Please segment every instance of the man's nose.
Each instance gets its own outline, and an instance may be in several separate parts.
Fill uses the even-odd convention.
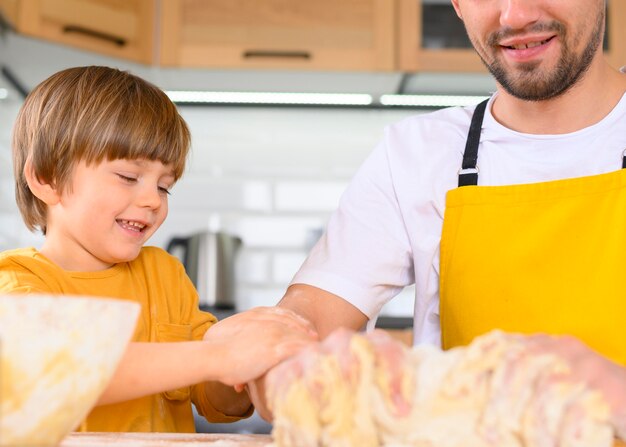
[[[500,22],[501,26],[513,29],[522,29],[538,21],[541,15],[540,4],[543,0],[502,0],[502,4],[500,16]]]

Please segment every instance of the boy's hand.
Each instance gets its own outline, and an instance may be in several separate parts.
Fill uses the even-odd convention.
[[[205,333],[204,340],[215,345],[215,357],[210,361],[219,363],[218,380],[228,385],[238,386],[251,381],[263,375],[269,369],[284,359],[296,353],[301,349],[311,343],[318,340],[318,336],[312,325],[308,321],[291,311],[276,307],[260,307],[236,314],[215,324]]]

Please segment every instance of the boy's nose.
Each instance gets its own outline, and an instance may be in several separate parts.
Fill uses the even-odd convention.
[[[157,187],[156,187],[146,185],[140,189],[137,199],[139,206],[144,207],[148,207],[152,209],[158,209],[162,204],[162,195]]]
[[[513,29],[521,29],[538,21],[540,17],[540,4],[542,0],[502,0],[501,4],[500,23],[502,27],[509,27]]]

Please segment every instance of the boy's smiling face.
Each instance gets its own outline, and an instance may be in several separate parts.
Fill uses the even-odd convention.
[[[48,227],[45,242],[41,252],[65,270],[76,271],[94,271],[106,269],[117,263],[131,261],[137,257],[143,245],[165,220],[168,210],[168,191],[174,184],[175,178],[171,168],[158,161],[117,159],[88,165],[83,161],[79,162],[73,170],[71,185],[58,196],[58,202],[48,207]]]

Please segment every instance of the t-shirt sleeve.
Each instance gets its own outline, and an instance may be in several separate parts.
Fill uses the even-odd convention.
[[[228,423],[233,422],[250,417],[254,411],[254,407],[251,405],[245,414],[238,416],[230,416],[225,414],[214,408],[209,399],[205,387],[205,382],[192,387],[191,398],[194,403],[199,414],[206,418],[208,422],[217,423]]]
[[[384,304],[396,295],[406,286],[414,282],[413,264],[410,244],[402,213],[396,194],[390,159],[392,155],[384,138],[357,172],[342,196],[339,206],[330,219],[325,233],[314,247],[306,260],[291,282],[312,285],[337,295],[348,301],[370,318],[376,316]]]
[[[53,281],[46,281],[45,276],[38,274],[27,265],[35,263],[32,259],[21,256],[12,256],[5,253],[0,256],[0,293],[22,293],[26,294],[33,293],[59,293]]]

